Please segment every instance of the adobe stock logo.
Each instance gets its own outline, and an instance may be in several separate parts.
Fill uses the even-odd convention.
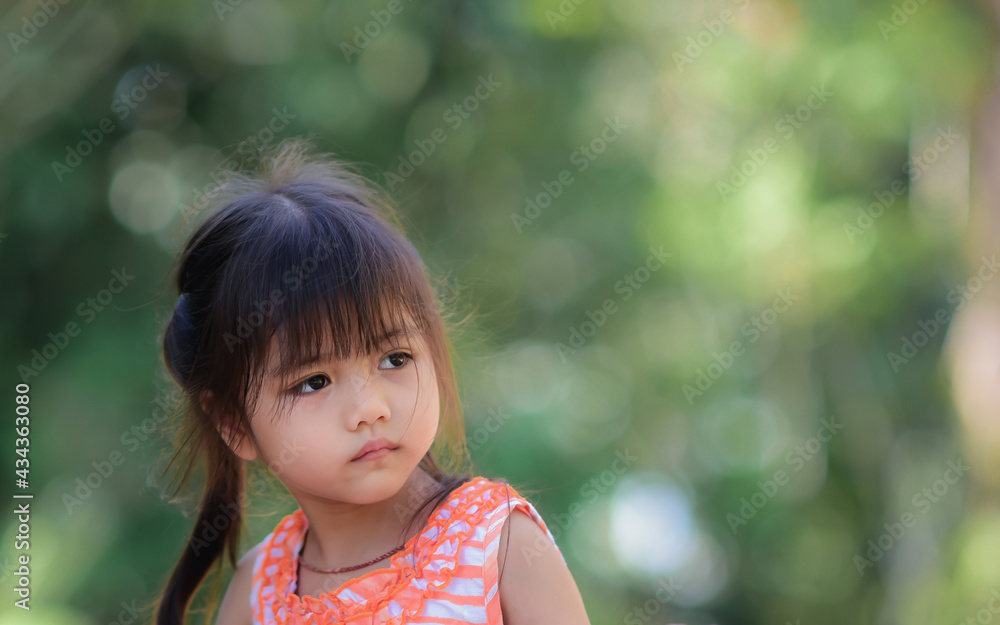
[[[867,542],[867,549],[864,554],[867,558],[859,554],[852,558],[860,577],[864,575],[866,569],[872,567],[905,536],[908,530],[914,527],[921,517],[910,511],[905,511],[899,516],[898,521],[886,522],[883,525],[885,532]],[[926,515],[934,505],[938,503],[959,481],[971,471],[971,467],[965,464],[961,458],[957,460],[949,460],[946,468],[939,478],[913,495],[910,504],[922,515]]]
[[[636,607],[626,614],[624,621],[624,625],[639,625],[650,622],[651,618],[661,611],[667,603],[677,595],[684,587],[672,578],[668,580],[659,579],[657,582],[658,587],[655,592],[655,599],[651,598],[646,601],[640,606]]]
[[[895,202],[897,198],[903,196],[908,188],[902,179],[892,180],[887,190],[875,190],[872,196],[876,199],[865,207],[858,207],[855,223],[844,222],[842,227],[849,243],[853,243],[867,231],[873,227],[875,223]],[[931,145],[907,160],[901,170],[911,183],[916,181],[952,147],[963,136],[952,131],[951,126],[946,129],[939,129]]]
[[[347,62],[351,62],[353,56],[360,56],[363,50],[387,28],[395,15],[401,14],[404,8],[400,0],[389,0],[384,9],[369,11],[372,18],[362,26],[356,26],[354,30],[355,36],[353,40],[354,46],[343,40],[339,46]]]
[[[390,191],[395,191],[397,186],[403,183],[436,152],[438,146],[444,144],[449,138],[449,132],[440,126],[430,131],[426,137],[414,139],[413,143],[415,148],[406,155],[397,156],[398,164],[395,171],[385,171],[385,179]],[[478,76],[477,85],[465,99],[455,102],[443,112],[442,119],[451,131],[457,131],[480,107],[484,102],[490,98],[502,84],[494,79],[492,73],[485,76]]]
[[[722,10],[716,19],[701,21],[705,28],[692,37],[687,38],[687,46],[684,50],[684,54],[673,52],[672,57],[679,72],[683,73],[685,65],[690,65],[723,34],[727,26],[735,21],[737,12],[744,10],[749,4],[750,0],[739,0],[735,10],[727,8]]]
[[[563,534],[584,514],[587,509],[584,504],[592,504],[598,501],[599,497],[613,488],[621,476],[628,472],[639,459],[626,449],[614,452],[616,457],[610,468],[593,477],[579,489],[580,496],[585,499],[583,504],[577,502],[571,503],[566,513],[552,513],[548,518],[546,524],[553,540],[558,541]],[[526,564],[530,566],[533,560],[540,556],[542,552],[555,545],[544,533],[538,532],[534,544],[521,546],[521,554],[525,559]]]
[[[510,214],[514,227],[519,234],[523,232],[524,227],[536,221],[544,210],[551,206],[554,199],[560,197],[562,192],[576,181],[570,169],[563,169],[551,180],[541,182],[541,191],[534,194],[530,194],[524,198],[525,206],[522,213],[514,212]],[[622,135],[624,129],[629,129],[629,124],[621,121],[617,114],[612,120],[609,116],[604,118],[605,125],[589,142],[581,144],[568,157],[570,164],[575,165],[576,172],[583,173]]]
[[[195,216],[205,208],[207,201],[216,196],[230,179],[239,171],[241,165],[236,160],[235,156],[229,156],[210,171],[209,175],[214,182],[207,183],[200,188],[192,187],[193,196],[191,202],[181,207],[183,224],[187,226]],[[290,125],[290,121],[297,119],[297,114],[290,113],[287,106],[283,106],[280,110],[276,107],[271,108],[272,116],[256,133],[247,136],[237,145],[237,153],[246,158],[253,158],[276,138],[278,133]]]
[[[964,307],[966,303],[982,290],[986,282],[991,281],[1000,269],[1000,265],[995,254],[988,258],[983,256],[976,274],[971,276],[963,283],[957,285],[946,294],[946,301],[956,304],[953,312],[946,307],[939,308],[929,319],[918,321],[918,329],[909,336],[901,336],[899,352],[887,352],[888,362],[896,374],[902,366],[909,363],[917,354],[920,349],[929,344],[930,340],[936,336],[938,332],[945,328],[954,315]]]
[[[973,615],[960,622],[959,625],[988,625],[994,621],[994,615],[1000,614],[1000,589],[994,588],[990,594],[990,599],[985,603],[984,607],[980,609]]]
[[[715,362],[709,363],[704,369],[698,368],[695,373],[694,384],[683,384],[681,389],[690,406],[694,404],[694,399],[703,395],[730,369],[738,358],[747,352],[742,341],[734,340],[722,353],[712,352],[712,358]],[[791,286],[775,290],[776,296],[769,308],[763,310],[741,326],[741,334],[750,338],[747,344],[751,345],[757,342],[761,336],[777,323],[780,315],[786,312],[801,297],[791,293]]]
[[[76,307],[76,313],[83,319],[83,323],[68,321],[63,328],[55,333],[50,332],[46,335],[50,341],[41,347],[32,349],[30,361],[18,365],[17,370],[22,382],[27,382],[29,378],[37,376],[64,350],[69,346],[71,339],[79,336],[85,324],[89,324],[95,320],[98,313],[108,308],[116,295],[122,292],[135,277],[123,267],[120,271],[112,270],[107,286],[88,297]]]
[[[606,298],[600,307],[585,312],[587,319],[577,327],[571,326],[568,330],[568,345],[558,341],[554,346],[563,364],[568,363],[568,357],[584,346],[608,320],[610,316],[615,314],[621,309],[616,299]],[[623,295],[621,302],[627,301],[651,278],[652,273],[663,267],[671,254],[664,251],[662,245],[655,247],[650,246],[646,262],[614,283],[614,291]]]
[[[768,481],[757,480],[758,489],[748,497],[741,497],[738,515],[730,512],[725,517],[734,535],[738,532],[738,528],[747,525],[768,503],[778,492],[780,487],[790,484],[790,473],[797,473],[810,461],[818,455],[840,430],[844,428],[845,424],[837,422],[835,416],[831,416],[829,420],[821,418],[815,435],[798,444],[785,454],[785,463],[790,471],[783,468],[775,471]]]
[[[106,116],[100,120],[95,127],[81,130],[82,139],[75,144],[66,144],[65,149],[66,155],[63,160],[53,160],[50,164],[57,181],[62,182],[66,176],[76,170],[87,156],[93,153],[117,127],[112,117]],[[143,78],[128,91],[116,97],[112,102],[111,109],[120,121],[126,120],[153,91],[169,77],[169,73],[161,68],[160,64],[146,66]]]
[[[22,26],[19,34],[12,31],[8,32],[8,40],[15,54],[19,53],[24,46],[37,35],[40,29],[45,27],[49,22],[59,14],[62,5],[68,4],[71,0],[40,0],[37,4],[37,9],[33,14],[22,18]]]
[[[877,25],[880,33],[884,41],[888,41],[890,35],[900,30],[927,0],[905,0],[899,5],[894,3],[892,6],[893,10],[889,22],[881,19],[877,21]]]
[[[747,156],[737,165],[731,166],[729,180],[719,180],[716,186],[722,200],[726,201],[733,196],[759,171],[766,165],[772,155],[778,152],[782,146],[782,140],[789,141],[795,134],[796,130],[801,129],[828,101],[835,94],[824,86],[812,86],[804,104],[797,107],[793,112],[787,113],[774,124],[775,133],[780,134],[782,139],[771,136],[760,142],[757,147],[748,148],[746,152]]]

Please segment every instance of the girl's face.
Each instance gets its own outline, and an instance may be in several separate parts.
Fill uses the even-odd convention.
[[[257,410],[251,417],[250,426],[260,445],[258,450],[246,438],[234,451],[247,461],[261,456],[297,500],[312,499],[364,504],[385,500],[399,491],[428,450],[437,432],[440,414],[440,402],[434,366],[424,338],[416,334],[409,338],[402,334],[385,339],[375,352],[339,361],[330,355],[293,373],[284,381],[269,373],[265,378]],[[388,443],[389,449],[359,457],[366,445]],[[268,372],[277,365],[277,343],[272,336]],[[298,396],[278,414],[278,399],[291,399],[290,394]]]

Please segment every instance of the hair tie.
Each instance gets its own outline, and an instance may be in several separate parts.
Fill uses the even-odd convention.
[[[164,340],[168,359],[168,364],[174,376],[182,385],[186,385],[193,366],[192,356],[195,352],[192,343],[195,335],[188,304],[187,293],[180,293],[175,305]]]

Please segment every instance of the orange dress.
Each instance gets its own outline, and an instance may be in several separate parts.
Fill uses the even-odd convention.
[[[470,623],[502,625],[497,562],[501,531],[505,520],[514,510],[521,509],[542,528],[550,541],[533,547],[539,549],[553,548],[562,556],[551,533],[532,504],[522,497],[508,484],[481,477],[475,477],[451,492],[430,516],[425,527],[390,558],[388,566],[368,572],[331,591],[315,597],[295,595],[298,558],[308,521],[301,509],[285,516],[263,541],[254,565],[251,602],[254,625],[401,624],[453,625]]]

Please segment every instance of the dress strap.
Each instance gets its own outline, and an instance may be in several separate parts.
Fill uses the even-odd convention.
[[[540,515],[532,503],[520,495],[511,485],[503,483],[499,485],[503,489],[499,502],[488,516],[489,520],[484,541],[485,547],[483,570],[484,587],[486,594],[487,623],[502,623],[499,589],[498,553],[500,549],[506,549],[507,545],[500,542],[504,522],[518,509],[528,515],[544,532],[548,539],[525,548],[524,555],[530,558],[533,553],[538,554],[552,547],[565,563],[565,559],[554,538]]]

